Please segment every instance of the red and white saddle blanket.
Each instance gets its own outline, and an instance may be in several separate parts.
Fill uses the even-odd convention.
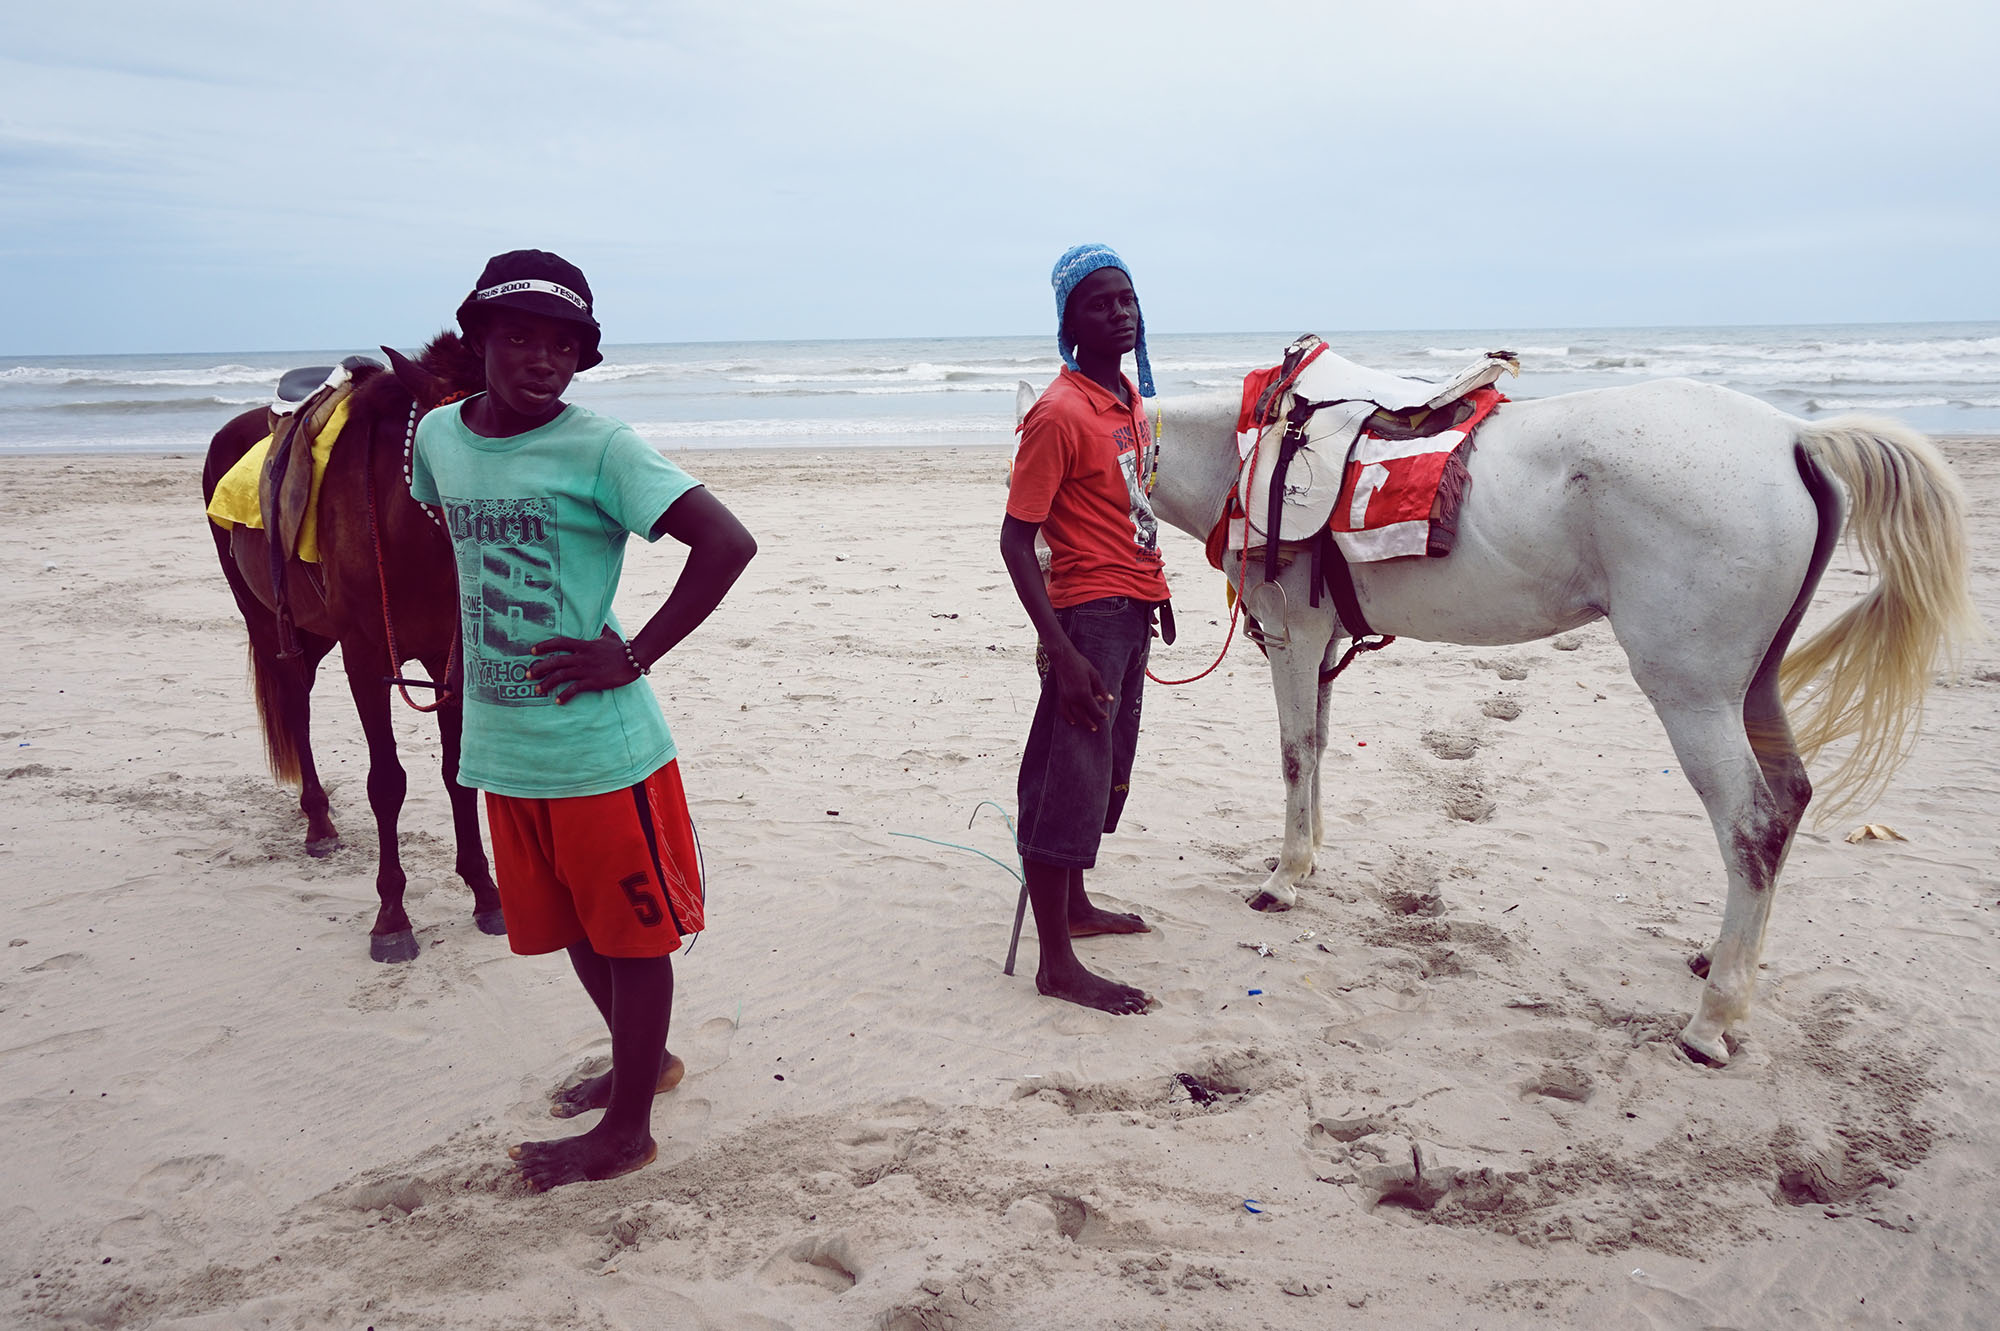
[[[1449,554],[1459,505],[1466,487],[1466,459],[1475,429],[1505,397],[1489,386],[1466,395],[1473,408],[1459,423],[1435,435],[1412,439],[1387,438],[1365,426],[1351,448],[1328,526],[1344,555],[1353,563],[1416,555]]]
[[[1332,355],[1317,339],[1300,339],[1306,354],[1288,359],[1293,379],[1281,383],[1286,365],[1246,375],[1238,423],[1238,445],[1244,460],[1237,486],[1207,545],[1210,562],[1220,568],[1227,552],[1307,540],[1328,529],[1349,562],[1449,553],[1467,478],[1466,461],[1476,427],[1506,398],[1490,385],[1503,373],[1518,373],[1518,362],[1509,352],[1491,353],[1443,384],[1393,377]],[[1303,417],[1303,440],[1288,451],[1273,533],[1271,495],[1282,436],[1293,418]]]

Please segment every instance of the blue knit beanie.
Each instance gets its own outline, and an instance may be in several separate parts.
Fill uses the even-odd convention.
[[[1131,278],[1130,269],[1110,247],[1100,244],[1084,244],[1070,248],[1057,261],[1051,274],[1058,319],[1057,336],[1059,350],[1065,364],[1072,370],[1079,369],[1073,347],[1064,339],[1063,328],[1067,301],[1075,288],[1091,273],[1106,267],[1117,268]],[[1147,351],[1144,317],[1140,310],[1139,333],[1135,351],[1139,390],[1142,397],[1154,397],[1156,393]]]

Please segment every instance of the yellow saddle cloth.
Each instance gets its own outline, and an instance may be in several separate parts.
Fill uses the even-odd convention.
[[[226,530],[240,524],[260,530],[266,525],[259,501],[260,478],[274,438],[268,434],[251,447],[220,481],[206,510],[211,520]],[[313,441],[310,495],[298,538],[297,557],[307,562],[319,562],[316,527],[317,501],[323,472],[329,455],[348,418],[350,401],[343,397],[335,406]]]

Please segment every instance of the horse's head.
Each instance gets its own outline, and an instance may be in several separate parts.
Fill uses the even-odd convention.
[[[427,344],[414,361],[388,346],[381,347],[388,358],[396,380],[424,412],[444,402],[485,390],[484,369],[482,359],[455,334],[447,331],[442,333]]]

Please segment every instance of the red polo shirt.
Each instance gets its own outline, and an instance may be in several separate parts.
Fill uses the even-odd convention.
[[[1052,553],[1048,590],[1052,606],[1060,609],[1104,596],[1127,596],[1156,603],[1169,596],[1157,540],[1157,524],[1142,482],[1142,464],[1152,437],[1141,397],[1128,378],[1124,382],[1130,406],[1121,404],[1116,395],[1078,372],[1066,368],[1033,405],[1020,430],[1011,472],[1007,514],[1038,526]]]

